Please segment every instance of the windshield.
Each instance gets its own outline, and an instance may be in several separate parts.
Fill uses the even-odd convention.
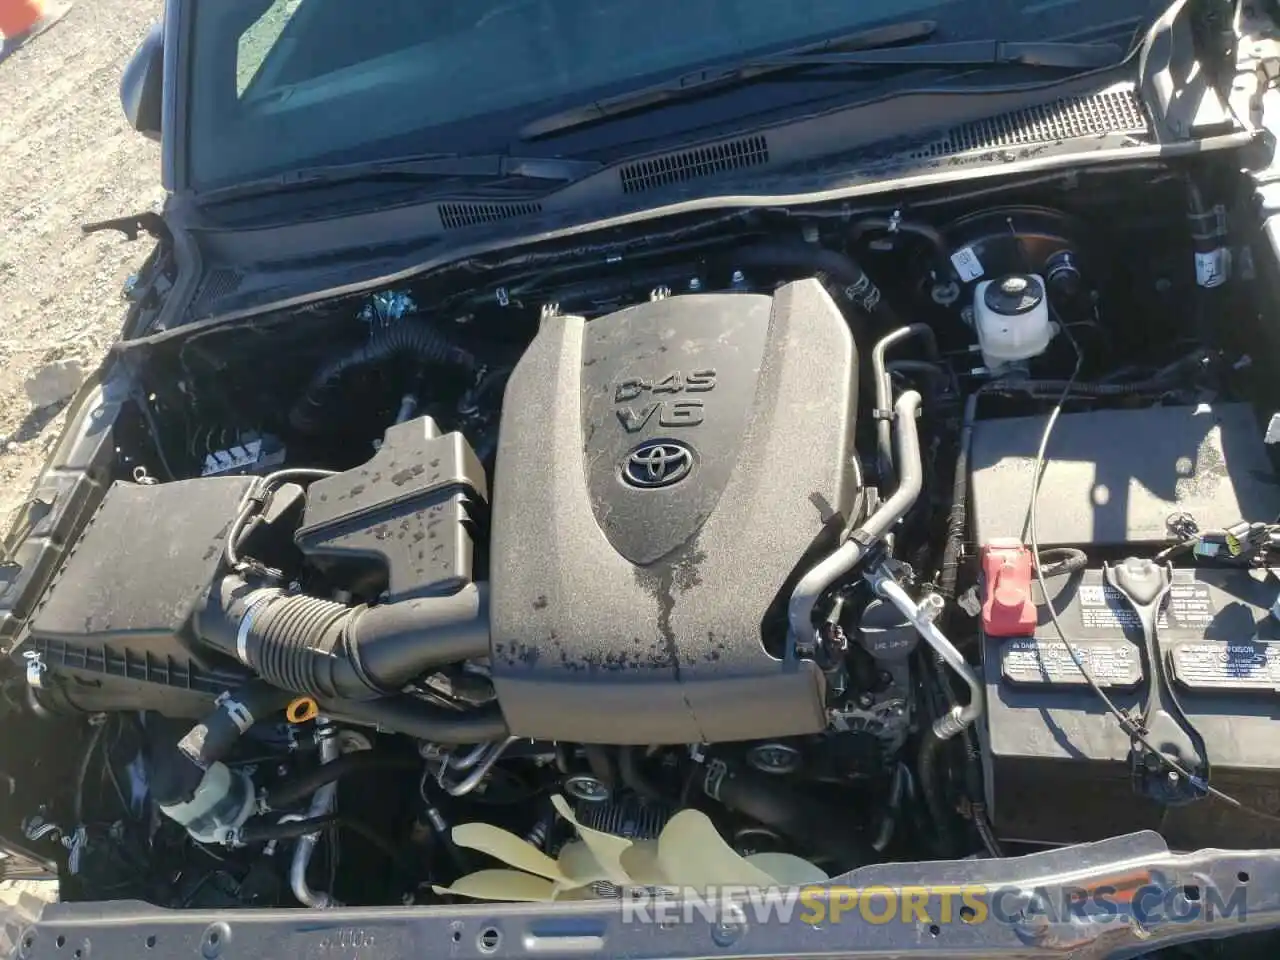
[[[428,153],[532,153],[517,140],[523,124],[562,108],[576,108],[699,69],[910,20],[937,20],[936,40],[988,39],[1029,40],[1075,37],[1147,19],[1161,0],[1015,0],[997,5],[978,0],[402,0],[219,0],[190,4],[192,28],[187,92],[187,185],[204,190],[295,169]],[[824,97],[847,96],[857,85],[847,71],[824,81],[813,73],[781,77],[766,90],[733,91],[686,120],[684,134],[736,118]],[[541,155],[577,156],[608,142],[633,149],[662,135],[663,115],[653,124],[596,131],[587,143],[554,137],[533,145]]]
[[[603,95],[716,60],[796,44],[938,7],[936,0],[428,0],[223,0],[195,4],[189,141],[192,182],[197,187],[218,186],[299,166],[426,152],[456,152],[495,147],[494,132],[505,132],[508,145],[519,120],[597,92]]]

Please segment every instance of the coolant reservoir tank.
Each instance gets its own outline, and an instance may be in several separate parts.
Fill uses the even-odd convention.
[[[975,289],[974,324],[986,367],[994,371],[1008,364],[1027,360],[1040,355],[1046,350],[1056,331],[1050,317],[1044,282],[1040,276],[1033,274],[1011,274],[979,283]]]

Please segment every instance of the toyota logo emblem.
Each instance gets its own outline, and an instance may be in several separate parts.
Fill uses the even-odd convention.
[[[624,480],[630,485],[641,488],[658,488],[673,485],[688,476],[694,465],[693,449],[678,441],[670,440],[654,440],[642,444],[631,451],[624,463],[622,473]]]

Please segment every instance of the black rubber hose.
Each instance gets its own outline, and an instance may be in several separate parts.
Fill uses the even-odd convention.
[[[296,839],[330,827],[337,827],[356,834],[391,860],[406,877],[416,879],[414,871],[402,858],[400,851],[388,840],[375,830],[364,823],[333,814],[308,819],[282,823],[250,822],[242,828],[240,838],[243,844]]]
[[[967,398],[959,439],[953,481],[952,500],[947,522],[947,532],[941,564],[939,579],[939,594],[948,602],[956,596],[960,558],[967,530],[968,462],[977,408],[978,394],[974,393]],[[951,609],[948,603],[948,617]]]
[[[423,760],[414,757],[360,750],[319,765],[299,776],[272,786],[266,793],[267,809],[280,810],[287,808],[310,797],[321,787],[352,775],[398,770],[415,771],[422,769]]]
[[[741,769],[724,770],[718,766],[710,766],[702,786],[707,795],[733,810],[777,831],[810,853],[831,853],[845,870],[870,862],[873,854],[869,845],[856,835],[848,825],[848,818],[844,812],[794,789],[782,779],[774,776]]]
[[[1057,547],[1040,549],[1038,559],[1040,570],[1046,578],[1079,571],[1084,569],[1088,564],[1088,557],[1085,552],[1076,548],[1066,547]]]
[[[641,769],[641,747],[625,746],[620,749],[619,760],[619,773],[622,783],[643,799],[656,803],[670,804],[672,799],[664,795],[661,790],[649,780]]]
[[[750,245],[734,251],[727,256],[734,266],[747,269],[755,267],[774,268],[808,271],[825,276],[828,280],[841,286],[844,297],[865,313],[885,323],[896,323],[893,312],[883,298],[880,290],[861,266],[850,255],[815,243],[770,241]]]
[[[421,740],[442,745],[474,744],[504,739],[510,734],[498,704],[490,704],[463,712],[448,710],[405,696],[355,702],[321,702],[321,706],[327,713],[354,721],[372,724]]]
[[[295,696],[261,680],[254,680],[223,697],[213,711],[193,727],[178,743],[179,750],[199,768],[204,769],[228,756],[243,734],[254,722],[284,709]]]
[[[238,575],[228,575],[215,584],[195,621],[196,633],[204,642],[242,661],[276,688],[344,701],[371,699],[396,693],[411,681],[437,667],[489,655],[487,588],[476,584],[448,597],[418,598],[370,607],[349,607],[333,601],[302,595],[288,595],[275,588],[255,588]]]
[[[74,785],[73,802],[73,810],[74,826],[78,827],[84,823],[84,792],[90,765],[105,732],[105,724],[100,723],[94,726],[91,730],[79,763]]]
[[[332,358],[316,371],[303,395],[290,411],[289,421],[294,428],[305,433],[315,433],[323,428],[325,408],[333,389],[344,375],[354,368],[376,365],[401,357],[411,357],[424,364],[457,366],[469,371],[475,369],[475,358],[471,353],[454,344],[433,326],[421,320],[402,319],[389,326],[377,329],[366,343]]]
[[[939,782],[938,771],[941,752],[946,741],[938,737],[930,725],[923,735],[918,758],[917,777],[920,793],[924,799],[935,830],[937,855],[945,858],[951,855],[953,847],[951,837],[951,821]]]

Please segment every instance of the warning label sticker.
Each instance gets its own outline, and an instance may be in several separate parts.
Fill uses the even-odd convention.
[[[1087,630],[1105,631],[1127,629],[1140,630],[1140,621],[1127,596],[1108,584],[1081,586],[1076,599],[1079,605],[1082,626]],[[1171,588],[1164,607],[1157,620],[1157,631],[1180,627],[1206,629],[1212,622],[1216,612],[1209,586],[1201,583],[1175,583]]]
[[[1127,640],[1105,641],[1089,640],[1074,642],[1069,649],[1064,642],[1035,638],[1019,638],[1007,642],[1002,651],[1002,674],[1011,683],[1031,685],[1060,684],[1084,685],[1088,682],[1077,664],[1076,657],[1102,687],[1129,688],[1137,686],[1142,680],[1141,658],[1137,647]]]
[[[1260,689],[1280,691],[1280,643],[1253,641],[1211,642],[1184,642],[1171,645],[1171,659],[1175,678],[1182,684],[1191,689],[1211,691],[1255,691]]]

